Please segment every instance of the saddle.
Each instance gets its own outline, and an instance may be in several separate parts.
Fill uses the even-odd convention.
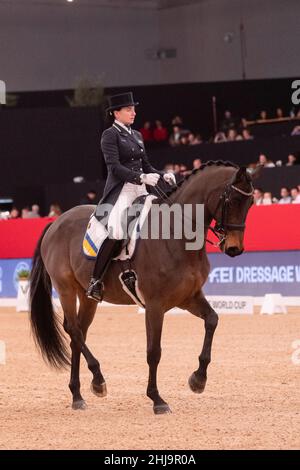
[[[134,200],[132,207],[137,209],[133,209],[129,208],[125,210],[120,223],[122,227],[126,226],[130,229],[126,231],[127,237],[122,244],[122,250],[112,259],[117,260],[127,260],[133,257],[136,247],[136,243],[139,238],[142,226],[156,196],[152,195],[143,195],[145,196],[140,196]],[[83,240],[82,246],[83,254],[89,259],[96,259],[99,250],[102,244],[109,234],[107,227],[108,226],[97,220],[94,211],[89,220]],[[133,213],[135,215],[129,215]]]

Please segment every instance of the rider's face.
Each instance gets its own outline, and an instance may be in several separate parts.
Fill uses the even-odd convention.
[[[132,125],[134,121],[136,115],[135,108],[134,106],[130,106],[126,107],[122,107],[119,111],[114,111],[115,118],[119,121],[126,125]]]

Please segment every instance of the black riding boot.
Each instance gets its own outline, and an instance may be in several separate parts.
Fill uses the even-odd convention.
[[[87,289],[86,294],[89,298],[96,300],[97,302],[101,302],[103,298],[104,285],[102,281],[107,270],[110,264],[112,258],[117,255],[120,249],[122,244],[122,240],[118,240],[106,238],[98,252],[94,268],[93,275],[90,281],[90,283]]]

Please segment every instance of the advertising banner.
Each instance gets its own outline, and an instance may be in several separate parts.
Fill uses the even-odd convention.
[[[207,281],[203,289],[206,295],[211,296],[263,296],[269,293],[279,293],[285,296],[300,296],[300,251],[283,251],[281,252],[247,252],[235,258],[231,258],[222,254],[210,254],[209,258],[211,265],[211,270]],[[16,297],[18,290],[18,271],[31,268],[31,258],[25,258],[23,259],[0,259],[0,297],[5,298]]]

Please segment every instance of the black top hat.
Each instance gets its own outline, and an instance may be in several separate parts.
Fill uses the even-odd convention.
[[[132,92],[127,92],[129,93],[124,93],[111,96],[108,97],[108,106],[106,110],[106,111],[110,111],[124,107],[129,106],[135,106],[139,104],[139,103],[134,101]]]

